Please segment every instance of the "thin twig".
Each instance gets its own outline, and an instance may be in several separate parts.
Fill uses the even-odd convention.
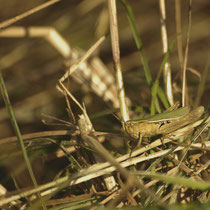
[[[103,36],[92,46],[91,47],[79,61],[79,62],[71,67],[59,80],[61,82],[65,81],[65,78],[66,80],[68,76],[78,69],[79,66],[92,55],[92,54],[101,44],[105,39],[105,36]]]
[[[21,14],[22,15],[18,15],[12,18],[1,23],[0,24],[0,30],[6,27],[7,27],[12,24],[26,17],[43,9],[47,7],[60,1],[62,0],[51,0],[38,6],[26,12]]]
[[[58,85],[56,86],[59,91],[65,95],[66,94],[75,102],[82,111],[84,111],[82,106],[78,101],[68,90],[63,84],[60,80],[59,82],[60,86],[64,89],[62,90]]]
[[[86,111],[82,114],[84,115],[80,115],[80,118],[78,122],[82,138],[84,137],[84,134],[91,133],[93,137],[94,134],[93,133],[94,129],[91,122],[88,117]],[[108,175],[104,175],[103,178],[106,185],[108,191],[114,191],[118,188],[117,185],[116,181],[113,175],[106,174]],[[93,157],[94,157],[96,162],[98,163],[103,162],[103,159],[100,154],[99,156],[97,153],[93,153]],[[98,138],[95,136],[94,136],[96,140],[100,145]],[[85,141],[85,143],[89,143],[87,142]],[[90,147],[92,146],[88,144]],[[87,121],[88,119],[88,123]]]

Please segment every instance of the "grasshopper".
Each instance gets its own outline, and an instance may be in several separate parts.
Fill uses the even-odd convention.
[[[163,135],[164,136],[185,126],[194,122],[198,119],[200,118],[204,111],[204,107],[202,106],[201,106],[191,111],[189,109],[188,107],[179,108],[175,110],[170,111],[166,111],[160,114],[143,119],[133,120],[129,120],[125,122],[123,122],[123,128],[126,133],[132,137],[139,140],[138,146],[139,145],[141,144],[142,137],[150,137],[159,135]]]

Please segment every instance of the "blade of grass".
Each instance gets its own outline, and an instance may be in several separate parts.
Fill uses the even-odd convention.
[[[83,119],[82,115],[80,115],[79,126],[81,132],[81,136],[84,141],[94,150],[106,161],[107,161],[118,170],[121,175],[126,179],[127,185],[127,190],[132,189],[135,185],[145,193],[145,195],[153,197],[155,199],[156,199],[154,194],[153,191],[149,190],[150,189],[145,189],[144,185],[141,184],[141,182],[133,177],[129,171],[121,166],[112,155],[110,155],[108,151],[98,142],[96,138],[93,138],[93,137],[86,134],[86,125]],[[109,204],[109,207],[115,203],[115,201],[114,201]]]
[[[144,54],[143,48],[143,44],[137,30],[136,23],[132,9],[128,2],[125,0],[120,0],[124,7],[125,7],[127,16],[130,24],[134,39],[136,43],[137,49],[139,50],[140,54],[141,61],[144,68],[145,76],[148,84],[151,85],[152,81],[152,79],[149,68],[146,58],[146,56]]]
[[[2,76],[1,71],[0,73],[0,86],[3,98],[6,106],[8,110],[9,115],[14,131],[19,141],[26,165],[29,172],[30,176],[35,188],[39,187],[38,186],[36,179],[33,172],[32,167],[29,160],[24,144],[19,128],[16,120],[15,117],[7,92],[3,77]],[[42,205],[43,209],[47,209],[45,203],[42,202]],[[39,191],[38,194],[37,192],[39,198],[42,199]]]
[[[166,15],[165,0],[159,0],[160,16],[161,31],[162,49],[164,54],[167,52],[168,48],[168,39],[166,25]],[[163,74],[164,81],[167,98],[171,106],[174,104],[173,93],[172,88],[171,71],[171,66],[169,62],[170,61],[167,61],[164,67]]]
[[[150,112],[151,110],[151,115],[154,115],[155,113],[155,103],[158,90],[159,85],[159,81],[162,74],[162,72],[166,63],[170,56],[172,50],[174,46],[176,39],[175,37],[170,44],[167,52],[164,57],[160,67],[160,69],[157,76],[155,81],[152,87],[152,97],[151,108]]]
[[[183,59],[184,61],[183,50],[182,36],[181,21],[181,7],[180,0],[175,0],[175,8],[176,24],[176,34],[178,35],[177,38],[177,44],[178,56],[181,69],[183,69]]]
[[[190,38],[190,34],[192,22],[192,0],[190,0],[189,3],[188,19],[188,23],[187,36],[185,52],[183,64],[183,73],[182,90],[182,106],[184,107],[186,103],[186,91],[187,87],[186,72],[187,65],[188,59],[189,44]]]
[[[62,1],[60,0],[51,0],[49,1],[44,3],[32,9],[27,11],[28,12],[23,13],[12,18],[1,23],[0,24],[0,29],[5,29],[3,28],[7,27],[12,24],[26,17],[43,9],[59,1]]]
[[[133,174],[141,176],[149,177],[153,179],[159,179],[157,180],[162,181],[171,184],[177,184],[181,185],[194,189],[204,190],[208,190],[210,187],[210,183],[205,181],[201,181],[193,180],[188,178],[177,176],[171,176],[164,174],[162,174],[154,172],[137,172]]]
[[[207,62],[204,69],[202,74],[201,79],[200,85],[199,85],[197,94],[194,106],[194,108],[198,106],[199,106],[201,97],[203,93],[205,86],[206,81],[208,77],[209,68],[210,62],[210,53],[207,60]]]
[[[47,138],[46,140],[51,142],[56,145],[62,150],[69,161],[76,169],[78,171],[82,169],[81,165],[79,163],[73,156],[74,155],[69,154],[65,147],[62,145],[58,143],[54,140],[50,138]]]
[[[125,121],[129,120],[128,108],[126,103],[124,87],[123,80],[122,71],[120,61],[120,56],[119,41],[118,26],[117,21],[117,17],[116,0],[108,0],[109,15],[110,21],[110,29],[111,37],[112,51],[113,55],[114,69],[116,74],[116,78],[118,90],[118,95],[120,106],[120,111],[123,121]]]
[[[149,68],[145,55],[144,56],[143,45],[141,39],[137,30],[136,23],[132,9],[128,2],[125,0],[120,0],[120,1],[123,5],[125,8],[128,19],[130,24],[134,39],[136,43],[137,48],[140,53],[140,59],[142,63],[146,79],[149,86],[151,88],[153,83]],[[162,102],[165,108],[167,109],[169,106],[166,96],[164,92],[161,87],[158,87],[158,95]],[[158,110],[158,108],[159,104],[157,103],[156,105]]]

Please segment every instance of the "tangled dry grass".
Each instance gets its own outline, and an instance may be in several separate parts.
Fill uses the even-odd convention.
[[[210,209],[209,198],[209,150],[210,146],[209,135],[209,78],[208,74],[209,64],[209,32],[208,28],[209,16],[209,0],[198,2],[166,2],[164,11],[163,1],[150,1],[144,2],[130,1],[128,6],[125,0],[117,1],[117,13],[118,25],[115,24],[114,1],[101,0],[97,1],[84,0],[78,1],[52,0],[45,3],[41,1],[25,1],[13,3],[2,1],[0,10],[1,18],[0,28],[1,56],[0,66],[1,75],[0,122],[0,165],[1,177],[0,206],[4,209],[94,209],[105,208],[110,209],[128,207],[167,209],[199,208]],[[196,120],[191,118],[188,124],[177,128],[167,136],[155,136],[151,138],[143,138],[141,147],[136,147],[138,142],[121,131],[121,122],[114,117],[114,113],[120,113],[121,120],[149,115],[149,111],[162,109],[177,100],[194,108],[202,104],[205,108],[204,114]],[[162,101],[158,91],[154,92],[156,84],[166,92],[167,101]],[[130,5],[136,19],[128,21]],[[131,26],[136,23],[141,40],[133,35],[136,29]],[[150,68],[150,75],[145,77],[144,69]],[[8,93],[12,105],[11,109],[6,93]],[[126,97],[120,91],[125,88]],[[128,104],[129,110],[125,108],[123,103]],[[120,68],[123,72],[115,74]],[[160,106],[156,104],[157,95]],[[192,3],[192,10],[187,9]]]

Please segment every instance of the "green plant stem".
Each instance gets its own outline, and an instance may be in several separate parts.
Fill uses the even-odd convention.
[[[124,7],[125,7],[127,15],[131,28],[133,35],[137,48],[140,53],[140,57],[143,67],[146,79],[148,84],[152,92],[152,89],[153,83],[148,64],[146,58],[144,54],[142,41],[141,40],[137,30],[136,23],[131,6],[129,4],[126,0],[120,0]],[[158,86],[158,88],[157,93],[163,104],[165,108],[168,108],[169,106],[166,96],[164,92],[161,87]],[[157,110],[159,109],[159,105],[157,99],[155,104]]]
[[[8,112],[13,128],[18,140],[19,140],[20,145],[23,153],[24,159],[32,181],[35,187],[37,188],[38,186],[37,182],[35,177],[29,160],[24,144],[19,128],[16,120],[15,117],[11,104],[9,98],[6,88],[1,72],[0,73],[0,86],[3,98],[6,106],[8,110]],[[42,203],[43,209],[46,209],[46,207],[44,203]],[[38,193],[38,196],[41,200],[41,195],[42,194]]]
[[[170,45],[167,52],[164,57],[160,67],[160,69],[157,76],[155,81],[152,87],[152,100],[151,107],[150,112],[151,110],[151,115],[154,115],[155,113],[155,105],[157,93],[158,93],[159,83],[160,78],[165,65],[169,58],[172,50],[174,46],[176,39],[175,37],[170,44]]]
[[[195,108],[200,105],[200,100],[205,88],[206,81],[208,77],[209,72],[210,60],[210,52],[207,59],[207,62],[204,69],[202,73],[201,80],[200,84],[199,85],[197,94],[196,99],[194,104],[194,108]]]
[[[210,184],[209,182],[203,181],[193,180],[185,177],[177,176],[172,176],[170,175],[153,172],[143,172],[139,171],[134,173],[136,175],[148,177],[171,184],[177,184],[188,187],[194,189],[204,190],[208,190],[210,188]]]

